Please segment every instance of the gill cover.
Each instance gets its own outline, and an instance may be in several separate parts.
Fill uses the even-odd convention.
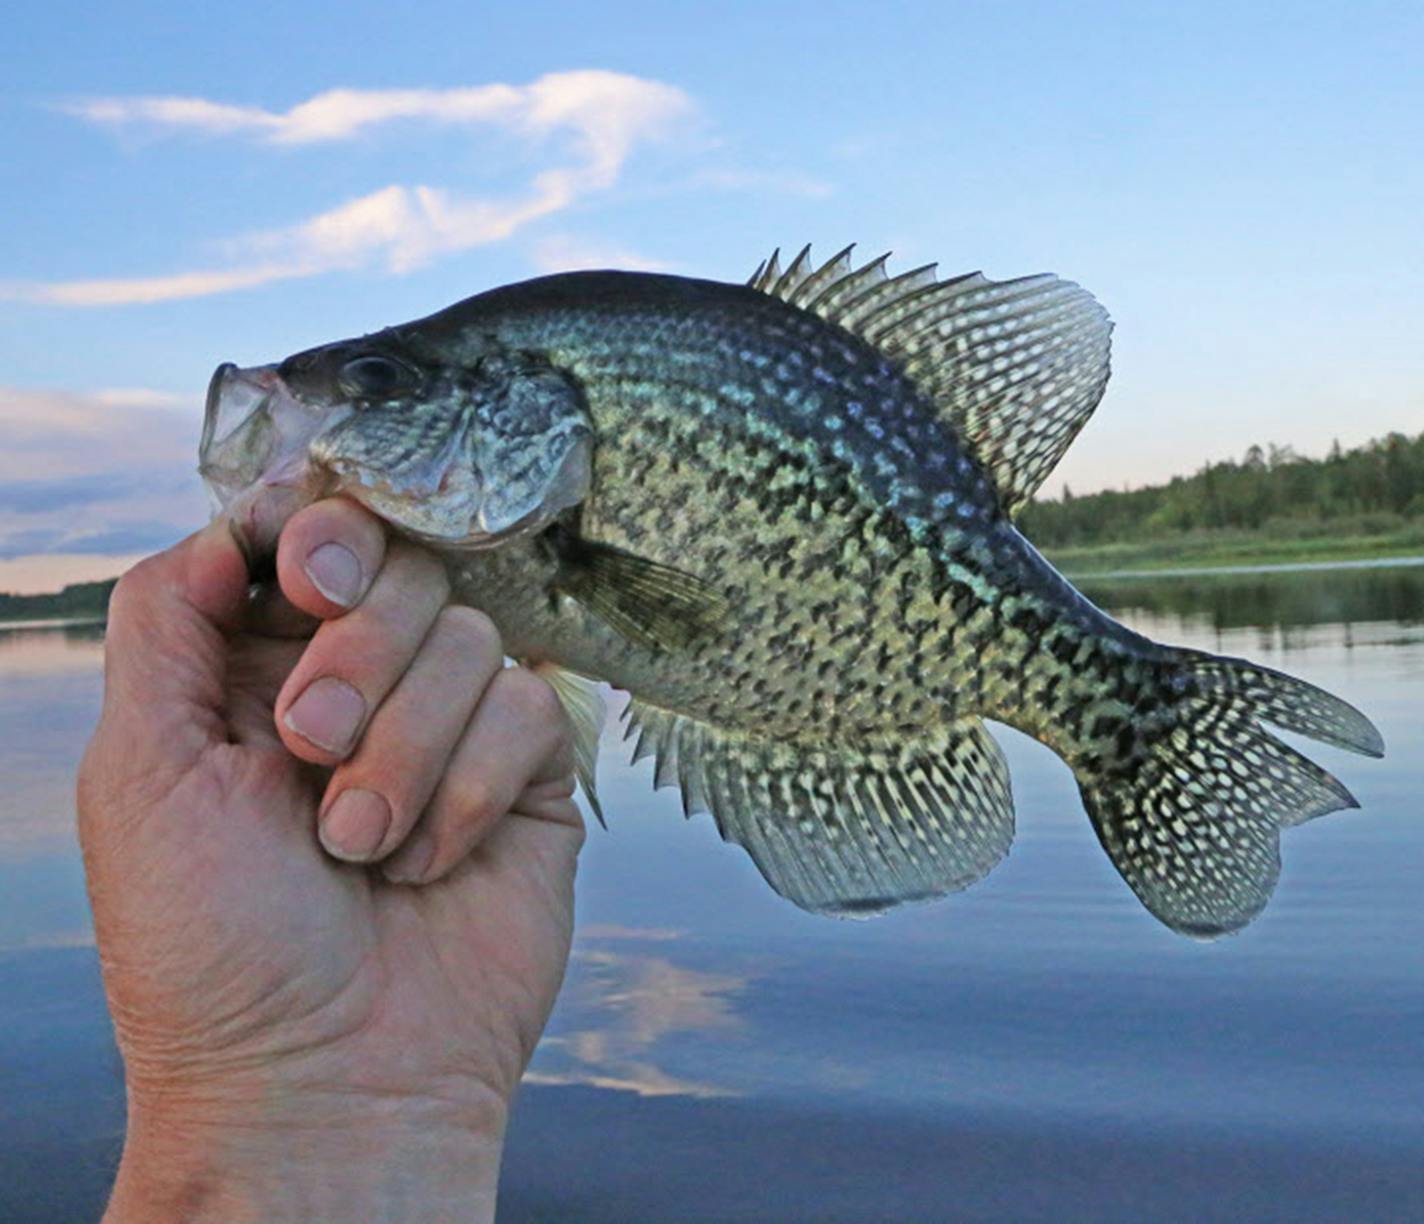
[[[410,535],[444,546],[480,548],[512,534],[537,530],[585,498],[590,485],[593,433],[580,388],[571,378],[534,354],[498,352],[483,357],[474,369],[431,374],[416,397],[354,403],[354,409],[311,443],[312,462],[333,474],[337,486]]]

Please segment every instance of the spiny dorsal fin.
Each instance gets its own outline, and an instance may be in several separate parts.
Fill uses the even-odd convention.
[[[656,755],[655,785],[680,787],[685,812],[711,811],[724,839],[743,846],[775,891],[806,910],[846,917],[868,917],[904,902],[924,900],[969,886],[1002,859],[1012,841],[1014,821],[1007,767],[1001,751],[978,718],[968,718],[931,732],[920,740],[873,749],[836,748],[806,749],[778,740],[723,730],[633,699],[625,711],[628,737],[639,735],[634,760]]]
[[[803,307],[818,297],[823,289],[849,275],[853,269],[851,258],[853,245],[846,247],[818,269],[805,276],[796,287],[790,300],[795,304]],[[809,260],[809,245],[805,252]]]
[[[885,272],[886,255],[854,269],[848,248],[817,269],[807,246],[783,272],[778,251],[754,273],[749,286],[812,312],[860,336],[903,368],[991,474],[1008,511],[1016,511],[1031,499],[1095,409],[1108,379],[1111,323],[1102,307],[1078,285],[1047,274],[997,283],[976,272],[940,282],[931,264],[891,278]]]
[[[780,249],[776,248],[769,257],[760,264],[748,283],[750,287],[766,293],[781,276],[780,259]]]

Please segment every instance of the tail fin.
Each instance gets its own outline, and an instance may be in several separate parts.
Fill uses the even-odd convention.
[[[1258,720],[1370,756],[1383,756],[1383,742],[1376,728],[1352,706],[1305,682],[1246,661],[1187,650],[1172,650],[1146,708],[1126,755],[1086,757],[1077,770],[1084,803],[1105,850],[1144,905],[1165,924],[1181,933],[1208,938],[1239,929],[1251,921],[1267,903],[1279,875],[1279,830],[1358,803],[1336,778],[1261,728]]]

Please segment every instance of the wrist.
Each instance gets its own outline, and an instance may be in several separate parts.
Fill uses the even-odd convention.
[[[453,1099],[358,1093],[270,1093],[248,1099],[150,1092],[130,1093],[128,1133],[105,1224],[186,1222],[325,1221],[493,1220],[507,1109],[505,1101],[492,1091]]]

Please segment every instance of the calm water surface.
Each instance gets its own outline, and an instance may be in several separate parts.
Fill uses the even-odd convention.
[[[863,924],[809,918],[769,893],[741,851],[721,845],[707,817],[685,822],[670,791],[651,796],[649,762],[633,770],[610,735],[601,769],[611,832],[592,832],[580,874],[580,931],[567,987],[523,1090],[508,1146],[501,1217],[511,1221],[1424,1219],[1424,570],[1396,569],[1118,581],[1089,591],[1137,629],[1169,641],[1251,657],[1314,681],[1362,706],[1384,731],[1389,756],[1377,763],[1311,744],[1310,754],[1342,775],[1363,806],[1287,832],[1282,881],[1269,911],[1242,935],[1205,945],[1171,935],[1142,910],[1099,851],[1066,768],[1039,746],[1000,728],[1013,770],[1020,832],[1009,859],[970,892]],[[122,1134],[121,1080],[105,1017],[71,821],[72,774],[98,705],[100,652],[97,629],[0,631],[0,1221],[97,1219]]]

